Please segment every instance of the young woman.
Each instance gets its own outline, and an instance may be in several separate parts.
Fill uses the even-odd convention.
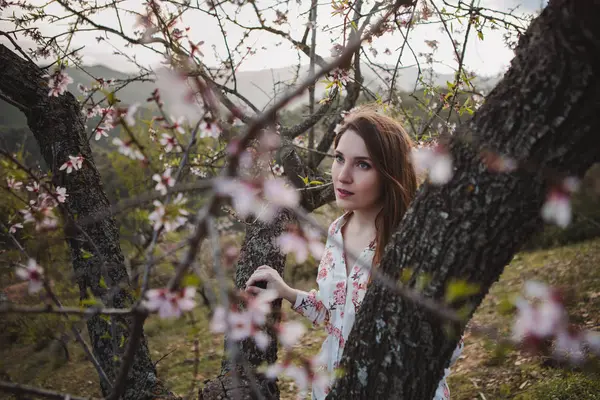
[[[415,172],[410,160],[412,144],[410,138],[398,122],[371,109],[363,109],[354,112],[346,117],[334,141],[335,157],[332,167],[332,177],[337,205],[347,212],[330,224],[325,250],[318,269],[317,281],[319,288],[308,293],[289,287],[275,270],[267,266],[259,266],[247,283],[247,290],[258,294],[262,289],[252,285],[260,281],[267,281],[267,289],[275,289],[279,296],[289,301],[295,310],[317,324],[324,323],[328,335],[322,346],[320,356],[330,373],[337,367],[360,305],[365,295],[370,276],[370,269],[379,264],[385,246],[398,226],[415,194],[417,185]],[[434,399],[439,400],[450,399],[446,379],[447,371],[440,383]],[[313,399],[325,399],[328,389],[313,388]],[[451,363],[455,361],[462,350],[462,342],[454,353]],[[359,264],[368,266],[363,269]]]

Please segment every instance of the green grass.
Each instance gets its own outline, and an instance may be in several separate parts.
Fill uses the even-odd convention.
[[[542,358],[515,351],[499,351],[494,344],[467,332],[465,336],[465,350],[454,368],[449,382],[453,400],[489,399],[550,400],[600,399],[600,375],[589,372],[578,372],[544,366]],[[503,334],[509,334],[513,314],[505,301],[521,291],[523,282],[529,279],[537,279],[562,288],[567,296],[568,308],[573,322],[591,329],[600,326],[600,239],[542,251],[517,254],[499,281],[493,285],[488,295],[473,317],[475,323],[496,326]],[[175,321],[163,321],[154,315],[150,317],[145,327],[152,358],[156,362],[159,375],[174,392],[185,396],[194,383],[195,391],[207,380],[218,374],[223,353],[223,338],[210,333],[204,310],[196,310],[191,316]],[[69,346],[71,361],[58,366],[51,350],[34,351],[31,344],[0,348],[0,379],[5,379],[1,372],[6,372],[15,381],[84,396],[100,396],[97,374],[77,344],[73,342]],[[317,354],[325,335],[322,330],[311,327],[297,347],[308,354]],[[280,385],[283,400],[295,398],[296,389],[291,381],[284,379]],[[195,339],[199,350],[198,364],[195,363],[194,347]],[[291,316],[295,315],[286,306],[285,311]]]

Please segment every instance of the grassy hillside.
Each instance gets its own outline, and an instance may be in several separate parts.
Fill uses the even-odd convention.
[[[512,350],[504,356],[487,340],[467,334],[465,350],[453,371],[450,381],[453,400],[490,399],[551,400],[600,399],[600,375],[594,372],[559,369],[543,365],[544,360]],[[600,260],[600,238],[578,244],[548,250],[517,254],[476,313],[473,320],[479,324],[489,324],[500,328],[503,333],[509,333],[512,312],[500,312],[504,301],[519,292],[525,280],[535,279],[562,286],[569,295],[568,308],[574,322],[593,330],[600,327],[600,273],[597,267]],[[149,319],[146,330],[152,355],[158,366],[159,375],[173,390],[182,395],[187,394],[195,380],[195,390],[219,371],[222,352],[222,337],[209,334],[205,313],[198,309],[194,314],[195,323],[189,318],[171,322],[160,321],[156,316]],[[18,382],[41,385],[48,388],[80,395],[100,396],[97,374],[76,344],[70,344],[71,361],[58,363],[57,350],[50,347],[36,352],[33,347],[24,345],[0,349],[0,375]],[[317,352],[324,336],[322,330],[311,327],[298,346],[311,355]],[[281,385],[284,399],[293,399],[295,391],[292,381],[284,380]],[[194,339],[198,340],[199,356],[198,372],[194,377]]]

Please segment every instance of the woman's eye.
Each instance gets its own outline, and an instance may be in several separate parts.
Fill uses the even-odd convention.
[[[368,169],[372,167],[367,163],[363,162],[362,162],[361,162],[358,164],[361,169]]]
[[[336,161],[340,163],[342,163],[344,160],[342,156],[338,155],[336,155],[335,158]]]

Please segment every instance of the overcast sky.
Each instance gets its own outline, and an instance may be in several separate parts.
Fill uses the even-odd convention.
[[[475,34],[471,35],[466,53],[466,64],[469,69],[484,75],[492,75],[504,71],[513,56],[512,52],[504,45],[501,31],[484,31],[485,40],[479,40]],[[246,59],[240,70],[256,70],[268,68],[276,68],[297,63],[299,54],[283,39],[266,32],[256,32],[246,41],[246,45],[257,49],[257,54]],[[192,10],[185,14],[180,27],[190,26],[193,39],[206,41],[202,48],[208,65],[216,65],[215,51],[222,57],[226,56],[225,44],[215,19],[195,10]],[[136,67],[120,56],[113,55],[113,49],[105,42],[96,43],[97,32],[79,32],[73,40],[73,47],[85,46],[83,51],[85,64],[102,64],[121,71],[135,71]],[[456,64],[453,60],[453,49],[446,35],[440,31],[440,25],[418,26],[411,34],[410,43],[415,53],[429,52],[424,40],[438,40],[440,44],[436,59],[441,62],[434,67],[437,71],[445,73],[452,71]],[[294,0],[290,0],[288,10],[280,6],[276,8],[286,13],[290,23],[279,28],[290,31],[292,38],[301,39],[308,17],[305,13],[310,5],[310,1],[302,1],[299,6]],[[546,0],[479,0],[479,6],[505,11],[517,7],[518,12],[527,13],[536,13]],[[373,46],[379,53],[376,60],[382,63],[395,63],[398,48],[402,41],[400,34],[377,37],[373,42]],[[320,28],[334,27],[342,22],[341,16],[331,16],[331,0],[323,0],[318,10],[318,24]],[[334,34],[318,32],[317,54],[327,57],[333,42],[339,41],[339,30],[335,30]],[[138,47],[126,49],[127,53],[134,54],[143,65],[158,65],[161,61],[161,57],[148,50]],[[118,29],[119,24],[114,11],[108,11],[93,17],[95,22]],[[42,32],[46,34],[56,34],[66,31],[66,21],[41,25]],[[121,13],[121,23],[125,31],[131,34],[135,20],[135,15]],[[250,7],[242,7],[238,20],[252,25],[256,20]],[[241,36],[242,30],[231,27],[227,29],[229,46],[235,46]],[[143,10],[143,0],[127,0],[120,5],[124,8],[139,11]],[[402,61],[406,65],[415,64],[414,60],[409,51],[405,51],[405,55]],[[55,3],[47,8],[47,13],[60,14],[62,9]],[[111,43],[123,50],[124,41],[111,38]],[[25,40],[19,40],[22,47],[31,47],[31,43]],[[257,0],[258,7],[265,7],[269,2]],[[10,29],[7,23],[0,22],[0,28],[4,30]],[[387,57],[383,52],[388,47],[393,54]],[[300,61],[307,64],[308,58],[302,55]],[[3,12],[2,18],[6,18],[10,10]],[[1,43],[6,43],[6,38],[0,37]],[[41,0],[32,0],[31,3],[41,3]],[[443,8],[441,1],[435,0],[438,5]]]

